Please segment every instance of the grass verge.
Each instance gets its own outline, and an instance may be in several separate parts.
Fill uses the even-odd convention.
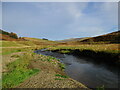
[[[33,55],[30,53],[25,53],[25,54],[19,57],[20,58],[15,61],[9,64],[8,64],[7,68],[8,67],[9,72],[8,72],[4,74],[3,73],[2,87],[5,88],[14,88],[12,87],[16,86],[22,82],[26,79],[35,74],[40,71],[37,69],[32,69],[28,68],[28,66],[30,62],[33,58]]]

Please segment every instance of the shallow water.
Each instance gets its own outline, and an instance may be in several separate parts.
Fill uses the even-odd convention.
[[[93,62],[94,60],[89,59],[91,58],[81,57],[71,55],[63,54],[62,54],[55,52],[41,50],[38,50],[34,52],[40,54],[45,55],[52,56],[57,58],[61,60],[61,62],[65,64],[66,66],[65,71],[67,75],[76,80],[84,84],[88,87],[91,88],[95,88],[103,86],[106,88],[118,88],[118,69],[114,67],[106,65],[103,63],[99,63]]]

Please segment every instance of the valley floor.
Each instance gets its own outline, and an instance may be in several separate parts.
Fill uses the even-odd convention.
[[[65,66],[61,63],[56,58],[48,56],[40,55],[33,53],[36,50],[46,48],[50,50],[63,49],[75,49],[86,50],[101,51],[105,51],[105,52],[118,54],[119,52],[118,44],[114,44],[96,45],[50,45],[36,45],[32,46],[28,45],[22,45],[21,47],[16,44],[16,46],[9,46],[9,41],[6,47],[5,44],[2,48],[2,52],[1,50],[0,53],[2,56],[2,73],[3,77],[2,80],[2,84],[3,88],[86,88],[86,89],[88,88],[84,85],[68,77],[64,72],[64,70]],[[66,53],[68,51],[63,51],[63,53]],[[6,41],[5,43],[7,43]]]
[[[3,76],[3,80],[2,84],[3,88],[86,88],[86,89],[88,88],[84,85],[80,83],[75,80],[72,79],[65,75],[64,70],[63,72],[64,67],[57,59],[52,57],[40,55],[34,54],[33,52],[36,48],[37,47],[30,48],[32,47],[26,48],[3,48],[2,62],[3,68],[3,72],[2,70]],[[43,47],[38,47],[39,49]],[[7,52],[8,52],[9,50],[9,53],[4,53]],[[29,73],[26,73],[27,72]]]

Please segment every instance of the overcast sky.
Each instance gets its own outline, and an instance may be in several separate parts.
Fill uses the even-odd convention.
[[[69,2],[25,2],[3,2],[2,7],[2,20],[2,29],[9,32],[14,32],[18,34],[19,36],[26,37],[45,38],[47,38],[51,40],[59,40],[71,38],[76,38],[87,37],[105,34],[110,32],[117,31],[118,23],[118,3],[116,2],[75,2],[77,3]]]

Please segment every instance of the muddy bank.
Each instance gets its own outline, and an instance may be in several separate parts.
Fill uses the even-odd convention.
[[[82,56],[92,58],[94,61],[99,62],[103,62],[109,64],[111,64],[120,65],[119,62],[120,64],[119,58],[120,54],[116,53],[110,53],[102,51],[95,51],[89,50],[85,50],[73,49],[75,50],[71,49],[58,49],[54,50],[50,50],[53,52],[58,52],[64,54],[68,54],[76,56],[80,56],[81,57]]]

